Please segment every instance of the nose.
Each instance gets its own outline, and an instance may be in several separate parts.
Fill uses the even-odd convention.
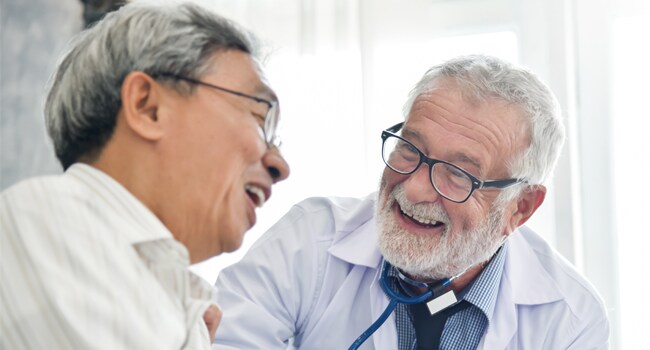
[[[265,154],[262,159],[262,163],[267,170],[274,182],[275,183],[285,180],[289,176],[290,172],[290,168],[287,162],[281,154],[277,147],[271,147]]]
[[[414,203],[435,202],[439,200],[440,196],[433,186],[430,179],[430,168],[423,163],[414,173],[410,174],[406,180],[404,180],[404,188],[407,199]]]

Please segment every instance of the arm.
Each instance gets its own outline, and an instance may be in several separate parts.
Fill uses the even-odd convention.
[[[241,261],[221,272],[216,284],[218,302],[225,313],[212,349],[283,349],[293,342],[294,337],[302,332],[301,326],[309,316],[310,308],[318,292],[317,285],[319,258],[324,256],[326,245],[317,241],[315,232],[321,232],[331,226],[323,217],[316,215],[308,215],[299,207],[294,207],[256,243]]]
[[[602,307],[595,307],[591,315],[590,314],[591,319],[583,321],[579,326],[584,327],[578,331],[576,337],[566,349],[594,349],[605,350],[609,349],[609,342],[610,330],[609,323],[605,311]]]

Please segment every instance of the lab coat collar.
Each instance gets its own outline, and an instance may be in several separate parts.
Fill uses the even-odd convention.
[[[539,305],[553,302],[564,299],[560,289],[554,280],[545,269],[539,260],[539,254],[535,252],[525,237],[527,228],[522,228],[512,233],[507,241],[508,247],[505,264],[495,308],[489,327],[478,348],[485,349],[506,349],[517,330],[517,305]]]
[[[328,250],[330,254],[342,260],[354,265],[359,265],[371,268],[378,268],[381,262],[382,256],[377,245],[377,239],[376,224],[374,216],[374,211],[376,194],[374,193],[365,198],[355,209],[346,211],[336,212],[337,208],[333,207],[334,213],[336,234],[334,236],[332,245]]]
[[[527,228],[522,228],[521,230],[517,230],[510,235],[509,242],[509,248],[507,253],[504,274],[506,275],[504,279],[510,286],[512,290],[512,299],[515,304],[522,305],[535,305],[553,302],[563,298],[561,291],[553,278],[551,277],[538,258],[539,254],[535,252],[530,244],[524,236]]]

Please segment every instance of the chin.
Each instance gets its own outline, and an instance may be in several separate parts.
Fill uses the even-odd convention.
[[[224,253],[231,253],[237,250],[241,247],[242,243],[240,242],[237,244],[229,245],[222,249],[219,254]]]
[[[410,232],[399,224],[395,213],[392,209],[396,202],[394,193],[380,195],[380,199],[376,209],[376,215],[378,234],[378,246],[385,259],[402,271],[415,278],[438,280],[454,276],[477,264],[487,261],[503,243],[504,237],[501,232],[504,224],[502,208],[492,208],[482,224],[465,230],[455,231],[453,223],[447,226],[442,234],[436,235],[419,235]],[[392,192],[400,191],[400,187],[396,186]],[[420,204],[434,207],[437,204]]]
[[[221,236],[221,253],[229,253],[233,252],[237,250],[242,246],[243,242],[243,238],[246,231],[242,230],[237,230],[237,232],[231,232],[225,235],[226,236]]]

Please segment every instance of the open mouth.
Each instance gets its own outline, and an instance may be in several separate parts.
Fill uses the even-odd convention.
[[[442,226],[445,224],[442,222],[428,219],[406,211],[400,206],[398,205],[399,210],[404,218],[409,221],[421,226],[428,228],[437,228]]]
[[[245,189],[249,197],[253,202],[257,208],[261,208],[265,203],[266,201],[266,197],[265,193],[263,189],[257,186],[249,184],[245,186]]]

